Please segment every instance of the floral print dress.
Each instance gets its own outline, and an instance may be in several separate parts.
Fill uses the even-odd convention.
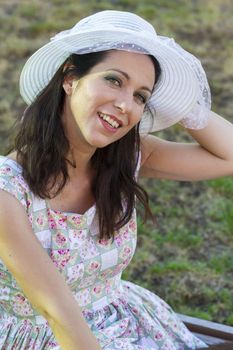
[[[123,281],[120,276],[132,258],[136,247],[136,215],[135,210],[130,221],[116,233],[115,240],[100,240],[98,233],[98,220],[94,205],[82,215],[51,210],[45,200],[34,197],[22,175],[22,170],[19,164],[6,157],[0,157],[0,188],[12,194],[24,207],[29,219],[34,233],[60,272],[65,278],[77,301],[90,328],[98,339],[102,349],[107,350],[123,349],[128,350],[150,350],[155,349],[170,350],[198,349],[206,345],[190,333],[167,304],[157,296],[151,292],[130,282]],[[30,304],[19,285],[0,259],[0,350],[40,350],[61,349],[56,340],[46,320]]]

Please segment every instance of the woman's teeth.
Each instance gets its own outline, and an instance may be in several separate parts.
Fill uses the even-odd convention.
[[[109,116],[105,114],[101,113],[98,113],[98,114],[101,118],[109,123],[112,127],[117,128],[119,127],[119,123],[117,122]]]

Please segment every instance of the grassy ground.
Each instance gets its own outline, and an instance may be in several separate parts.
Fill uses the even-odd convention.
[[[139,229],[137,254],[124,274],[125,278],[147,287],[154,291],[169,302],[177,311],[215,321],[233,325],[233,300],[232,296],[233,284],[233,207],[232,203],[233,189],[233,181],[231,177],[203,182],[193,183],[166,181],[143,181],[145,186],[150,194],[152,210],[157,223],[143,224],[139,214]],[[1,0],[0,15],[1,28],[0,35],[0,91],[0,153],[6,150],[11,134],[9,130],[17,115],[22,113],[25,106],[19,95],[18,86],[19,73],[27,57],[58,31],[70,27],[80,18],[101,9],[116,9],[133,11],[150,20],[163,35],[174,36],[186,48],[201,58],[209,79],[213,97],[213,109],[233,121],[233,89],[232,85],[233,69],[233,5],[231,0],[181,0],[177,1],[165,0],[78,1],[70,0]],[[172,140],[190,140],[184,133],[176,126],[157,135]]]

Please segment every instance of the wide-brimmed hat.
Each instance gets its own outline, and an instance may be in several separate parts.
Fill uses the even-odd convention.
[[[20,78],[20,92],[26,103],[30,105],[41,91],[45,88],[60,66],[72,53],[82,54],[115,49],[153,55],[161,65],[161,75],[148,102],[153,114],[153,120],[151,120],[150,113],[144,112],[139,131],[143,133],[164,129],[187,117],[196,108],[210,108],[210,92],[205,73],[198,59],[180,47],[173,39],[158,35],[152,25],[145,20],[135,14],[122,11],[107,10],[96,13],[81,20],[71,29],[63,31],[54,36],[51,41],[42,47],[30,57],[23,68]]]

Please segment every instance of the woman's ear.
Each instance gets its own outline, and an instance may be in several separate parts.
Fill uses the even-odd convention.
[[[77,76],[73,75],[72,73],[72,69],[73,69],[76,67],[70,63],[66,63],[63,68],[63,73],[66,73],[65,76],[63,83],[63,88],[65,92],[68,96],[72,94],[72,91],[74,87],[74,85],[77,86]]]
[[[63,84],[63,88],[66,94],[69,96],[72,94],[73,87],[74,77],[72,76],[66,76],[64,79]]]

